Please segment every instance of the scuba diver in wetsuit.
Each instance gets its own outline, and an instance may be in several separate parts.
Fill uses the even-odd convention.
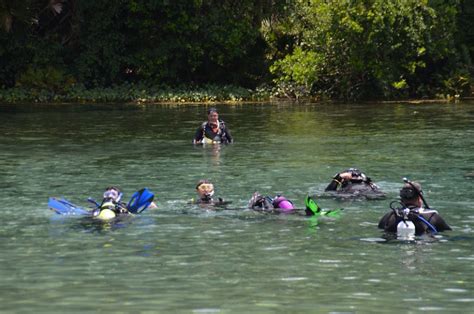
[[[372,182],[371,178],[367,176],[359,170],[355,168],[350,168],[342,172],[336,174],[325,190],[327,192],[333,192],[337,195],[348,197],[352,197],[363,196],[369,198],[380,198],[385,196],[385,192],[384,194],[377,185]]]
[[[114,186],[109,186],[111,187],[107,187],[103,194],[103,199],[101,203],[98,208],[100,210],[108,209],[112,211],[116,214],[128,214],[129,212],[126,206],[126,203],[120,201],[123,195],[120,189]]]
[[[130,212],[128,208],[126,203],[121,201],[123,194],[119,188],[115,186],[107,187],[103,194],[103,199],[102,201],[94,212],[95,216],[99,215],[104,209],[110,210],[116,214],[114,215],[125,214],[129,214]],[[156,208],[156,205],[152,200],[146,208]]]
[[[202,179],[204,180],[199,180],[196,186],[196,191],[198,195],[198,197],[196,200],[192,199],[192,203],[197,204],[204,205],[208,205],[221,206],[231,203],[225,201],[221,198],[215,198],[213,197],[215,192],[214,189],[214,185],[208,180],[206,180]]]
[[[415,231],[415,235],[432,234],[451,229],[450,227],[438,213],[436,210],[430,209],[423,197],[423,192],[419,183],[410,181],[404,179],[405,183],[400,192],[400,201],[393,201],[390,206],[392,210],[384,215],[378,223],[378,228],[382,229],[386,232],[391,233],[397,233],[397,226],[402,221],[410,220],[414,225]],[[397,208],[393,207],[394,202],[402,205]]]
[[[269,196],[264,196],[255,191],[248,203],[248,208],[258,211],[270,212],[285,213],[290,213],[295,211],[295,208],[292,202],[282,195],[278,195],[273,198]]]
[[[193,144],[203,144],[220,143],[225,144],[233,142],[233,138],[231,134],[229,129],[225,125],[224,121],[219,119],[219,115],[216,108],[210,108],[207,113],[208,113],[208,121],[203,122],[201,126],[197,129],[193,140]]]

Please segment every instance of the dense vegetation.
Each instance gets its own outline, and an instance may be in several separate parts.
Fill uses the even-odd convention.
[[[259,99],[274,96],[293,97],[312,97],[351,100],[358,99],[393,99],[435,97],[442,95],[469,95],[473,75],[474,39],[474,2],[466,0],[261,0],[187,0],[125,0],[113,1],[75,0],[0,0],[0,100],[11,102],[28,100],[47,101],[197,101]]]

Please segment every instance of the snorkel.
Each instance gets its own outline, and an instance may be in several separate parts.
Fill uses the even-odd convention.
[[[430,208],[423,195],[423,191],[417,187],[416,186],[413,182],[409,180],[405,177],[404,176],[403,181],[411,186],[416,193],[421,199],[426,208],[426,209],[430,209]]]

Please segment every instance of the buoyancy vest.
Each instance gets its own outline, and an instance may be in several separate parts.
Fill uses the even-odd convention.
[[[208,124],[208,121],[202,123],[202,126],[201,126],[203,134],[203,143],[211,144],[214,143],[227,143],[228,141],[227,135],[226,132],[225,122],[221,120],[218,120],[218,132],[216,133],[212,131]]]

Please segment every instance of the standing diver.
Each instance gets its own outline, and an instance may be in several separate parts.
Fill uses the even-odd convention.
[[[211,108],[207,110],[208,117],[208,121],[203,122],[199,128],[197,129],[193,140],[193,144],[215,144],[220,143],[225,144],[233,142],[233,138],[229,130],[226,126],[223,120],[220,120],[218,112],[216,108]]]
[[[400,191],[400,202],[396,201],[392,202],[390,206],[392,210],[384,215],[378,223],[378,228],[382,229],[386,232],[391,233],[397,233],[397,229],[404,226],[405,224],[408,225],[407,221],[411,221],[414,226],[415,235],[432,234],[451,229],[450,227],[438,213],[437,211],[430,208],[424,198],[420,183],[412,182],[404,178],[405,183]],[[401,206],[397,208],[392,207],[394,203],[399,203]]]
[[[348,198],[362,196],[370,199],[377,198],[381,198],[385,197],[385,195],[376,184],[372,182],[371,178],[367,176],[359,170],[355,168],[350,168],[342,172],[337,173],[329,184],[324,191],[329,192],[333,192],[337,196]]]

